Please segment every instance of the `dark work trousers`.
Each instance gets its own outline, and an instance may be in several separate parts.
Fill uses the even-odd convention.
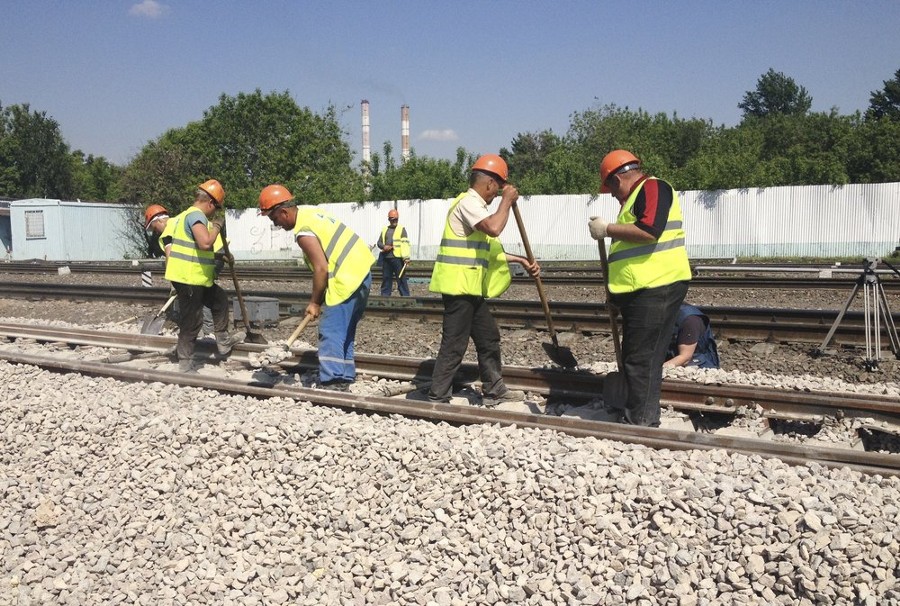
[[[391,257],[384,256],[382,260],[382,273],[381,296],[389,297],[392,294],[394,278],[397,277],[398,291],[401,296],[410,296],[408,285],[408,280],[406,276],[398,277],[403,267],[403,260],[399,258],[391,256]]]
[[[177,294],[177,299],[180,314],[177,350],[178,360],[188,360],[193,357],[196,339],[203,325],[203,308],[208,307],[212,313],[214,331],[218,334],[227,332],[229,319],[228,297],[224,290],[215,283],[210,287],[206,287],[172,282]]]
[[[669,285],[621,294],[612,294],[611,300],[620,310],[623,320],[623,372],[628,390],[624,414],[624,423],[655,427],[660,425],[660,399],[663,365],[679,308],[685,298],[689,282],[681,281]]]
[[[471,337],[475,345],[483,395],[487,397],[497,396],[507,391],[501,375],[502,367],[499,329],[484,298],[479,296],[442,294],[444,309],[441,345],[435,365],[429,395],[431,399],[449,400],[452,394],[454,376],[460,367]]]

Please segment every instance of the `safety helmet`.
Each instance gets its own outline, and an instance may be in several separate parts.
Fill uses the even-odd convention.
[[[601,184],[600,193],[609,193],[610,191],[606,183],[609,176],[628,164],[636,163],[639,165],[640,161],[635,155],[630,152],[625,150],[618,149],[610,152],[602,159],[600,166],[600,174]]]
[[[499,155],[493,154],[487,154],[478,158],[472,167],[472,171],[477,170],[491,173],[497,176],[505,182],[508,180],[508,168],[507,164]]]
[[[279,206],[293,199],[291,192],[285,186],[278,184],[273,184],[265,187],[261,192],[259,198],[259,214],[266,216],[270,212]]]
[[[214,179],[210,179],[199,185],[198,187],[212,197],[218,205],[222,206],[225,195],[224,189],[218,181]]]
[[[395,209],[390,209],[388,213],[388,219],[397,219],[399,218],[399,214],[397,210]]]
[[[145,230],[149,228],[154,219],[163,215],[168,216],[168,212],[166,208],[158,204],[151,204],[145,211]]]

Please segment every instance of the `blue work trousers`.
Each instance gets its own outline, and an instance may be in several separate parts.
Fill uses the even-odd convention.
[[[404,265],[403,260],[393,256],[391,257],[383,257],[382,262],[382,273],[381,296],[389,297],[392,294],[394,277],[396,277],[398,289],[400,296],[410,296],[407,276],[400,277],[400,273]]]
[[[320,382],[340,381],[353,382],[356,377],[354,354],[355,337],[357,325],[362,318],[367,304],[372,279],[369,273],[358,288],[348,299],[337,305],[324,307],[319,323],[318,346],[319,372]]]
[[[660,287],[644,289],[629,293],[613,294],[610,301],[620,309],[623,321],[623,372],[628,390],[623,420],[630,424],[656,427],[660,425],[660,398],[663,366],[678,312],[688,290],[688,281],[682,281]]]

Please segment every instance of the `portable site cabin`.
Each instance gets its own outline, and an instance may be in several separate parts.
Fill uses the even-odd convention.
[[[133,247],[132,240],[128,235],[133,228],[129,223],[135,210],[127,205],[95,202],[66,201],[50,199],[27,199],[10,202],[9,208],[12,248],[11,259],[16,260],[38,259],[52,261],[113,261],[126,259]]]

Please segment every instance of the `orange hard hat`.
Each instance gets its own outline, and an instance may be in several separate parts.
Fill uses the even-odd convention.
[[[390,219],[395,218],[399,218],[399,214],[397,210],[395,209],[391,209],[388,213],[388,218]]]
[[[222,185],[215,179],[210,179],[199,185],[198,187],[212,197],[218,205],[222,205],[225,195]]]
[[[625,150],[618,149],[610,152],[602,159],[600,166],[600,174],[601,184],[600,193],[609,193],[609,189],[606,183],[609,176],[624,166],[634,163],[640,164],[640,160],[635,155],[630,152]]]
[[[259,198],[259,213],[264,216],[282,204],[293,199],[291,192],[285,187],[279,184],[273,184],[265,187],[261,192]]]
[[[508,168],[507,164],[499,155],[493,154],[487,154],[478,158],[472,167],[472,170],[477,170],[491,173],[501,178],[504,182],[508,180]]]
[[[149,227],[153,220],[162,215],[168,216],[168,212],[166,208],[161,205],[157,204],[151,204],[145,211],[145,229],[149,229]]]

